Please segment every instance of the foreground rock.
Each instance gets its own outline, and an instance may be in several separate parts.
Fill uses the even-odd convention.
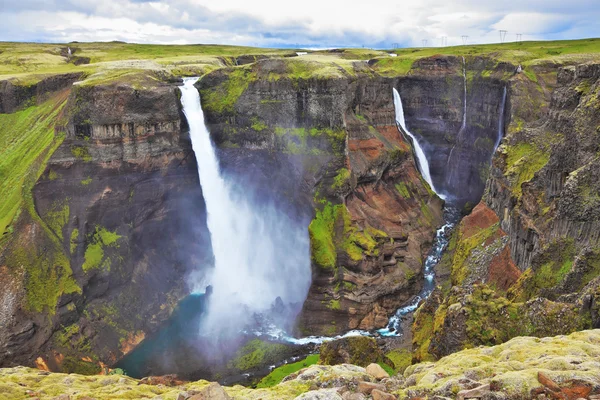
[[[282,383],[267,389],[251,389],[240,386],[226,387],[204,381],[185,383],[175,387],[147,385],[141,381],[123,376],[87,376],[50,373],[23,367],[0,369],[0,394],[5,398],[17,400],[35,398],[42,400],[59,398],[80,399],[160,398],[164,400],[213,399],[251,399],[274,400],[299,399],[310,400],[361,400],[370,398],[385,400],[415,398],[461,398],[510,399],[554,398],[559,399],[598,398],[600,391],[600,329],[549,338],[520,337],[498,346],[464,350],[446,357],[435,363],[428,362],[414,365],[408,368],[403,375],[384,379],[378,384],[365,368],[347,364],[331,366],[315,365],[288,376]]]

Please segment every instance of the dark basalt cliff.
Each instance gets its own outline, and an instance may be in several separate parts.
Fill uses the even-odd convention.
[[[600,254],[598,200],[598,162],[600,114],[600,65],[585,64],[557,69],[549,66],[536,69],[537,82],[520,73],[510,80],[510,123],[507,136],[494,158],[484,197],[473,213],[464,219],[452,238],[449,251],[440,265],[440,273],[448,278],[440,293],[429,300],[417,314],[414,331],[420,338],[427,337],[431,340],[415,342],[419,359],[428,358],[427,352],[440,357],[470,345],[500,343],[518,335],[546,336],[599,326]]]
[[[56,128],[67,136],[52,156],[32,192],[34,208],[31,215],[20,219],[14,235],[2,251],[2,329],[0,333],[0,357],[3,365],[43,363],[53,370],[89,372],[99,370],[98,362],[112,364],[150,333],[156,330],[187,291],[184,278],[191,270],[204,267],[210,260],[205,212],[191,145],[183,129],[177,88],[172,85],[153,85],[137,89],[127,84],[111,84],[95,86],[75,84],[71,90],[64,117],[66,125]]]
[[[478,202],[484,189],[491,158],[499,134],[503,132],[504,121],[509,115],[503,112],[505,96],[503,94],[507,79],[514,74],[515,66],[479,57],[470,57],[466,59],[450,56],[437,56],[417,60],[407,76],[399,79],[397,87],[402,98],[407,126],[410,131],[422,138],[421,144],[429,161],[432,179],[437,190],[451,195],[458,204],[469,202],[471,207]]]

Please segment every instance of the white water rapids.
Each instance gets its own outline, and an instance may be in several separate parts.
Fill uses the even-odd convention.
[[[247,182],[242,186],[222,176],[216,152],[205,124],[198,90],[193,86],[198,78],[186,78],[181,89],[183,110],[189,126],[191,141],[198,165],[198,172],[207,211],[207,224],[210,235],[214,257],[214,268],[204,277],[191,282],[192,291],[202,292],[207,284],[212,285],[213,291],[208,300],[207,312],[201,328],[201,334],[217,337],[238,332],[255,321],[257,314],[268,315],[278,296],[285,305],[303,303],[309,288],[311,277],[310,260],[307,227],[293,221],[271,204],[260,204],[252,198]],[[296,312],[289,311],[285,318],[289,321],[295,319]]]

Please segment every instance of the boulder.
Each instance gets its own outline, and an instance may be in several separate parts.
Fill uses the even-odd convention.
[[[396,396],[392,394],[387,393],[377,389],[374,389],[371,394],[373,399],[374,400],[396,400]]]
[[[230,400],[231,398],[218,383],[211,383],[196,394],[188,399],[190,400]]]
[[[343,400],[342,396],[337,392],[337,389],[323,389],[319,390],[315,390],[304,393],[299,396],[294,399],[296,400]]]
[[[390,377],[388,373],[379,365],[375,363],[372,363],[367,366],[366,371],[368,374],[379,380]]]
[[[385,391],[385,385],[375,383],[362,381],[358,383],[358,391],[361,393],[368,394],[366,395],[371,394],[372,391],[376,389],[381,391]]]

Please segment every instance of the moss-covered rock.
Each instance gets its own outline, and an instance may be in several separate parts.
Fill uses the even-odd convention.
[[[372,363],[384,362],[385,356],[377,344],[376,340],[370,337],[356,336],[336,340],[324,343],[320,346],[320,364],[329,365],[343,364],[344,363],[359,365],[364,367]]]

